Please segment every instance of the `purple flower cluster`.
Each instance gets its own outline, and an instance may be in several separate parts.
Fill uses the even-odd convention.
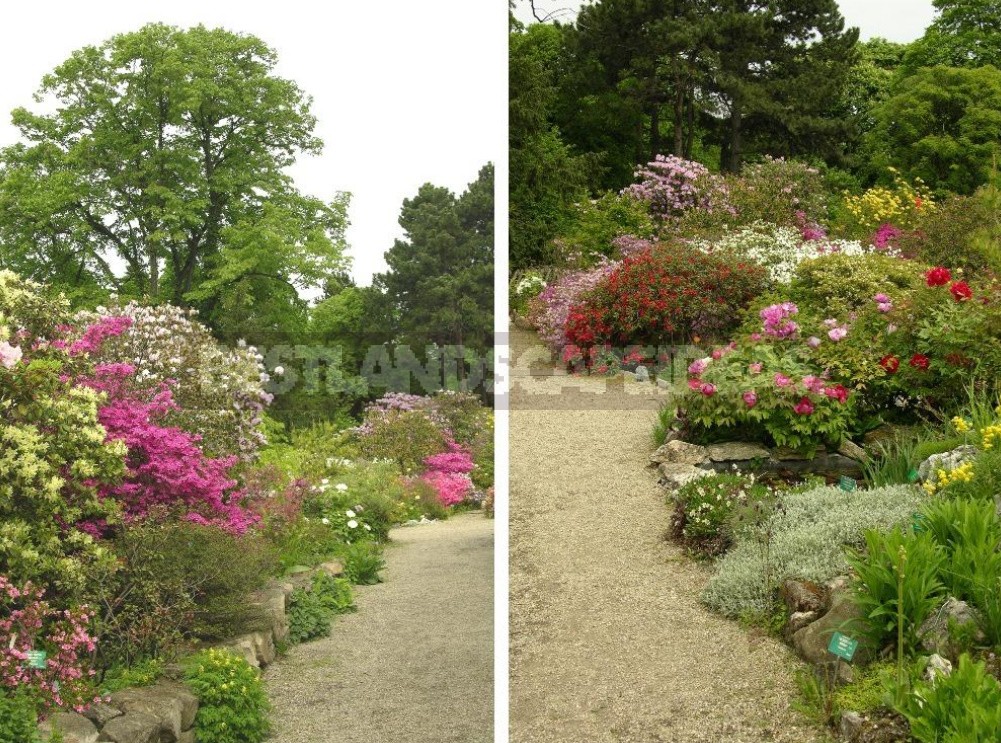
[[[569,272],[556,281],[550,283],[537,299],[530,318],[538,330],[540,338],[556,353],[560,353],[569,342],[565,334],[565,329],[571,308],[578,303],[584,293],[593,289],[609,274],[614,270],[618,263],[609,263],[593,269]]]

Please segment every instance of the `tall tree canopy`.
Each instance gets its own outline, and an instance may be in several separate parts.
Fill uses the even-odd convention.
[[[911,44],[904,59],[904,72],[913,73],[919,69],[938,65],[973,68],[990,65],[1001,68],[1001,0],[934,0],[934,6],[939,13],[922,38]]]
[[[490,163],[480,170],[478,177],[459,198],[446,188],[427,184],[420,187],[416,196],[404,201],[399,222],[405,233],[385,255],[390,271],[376,277],[375,284],[384,290],[395,311],[400,342],[411,345],[416,352],[429,344],[456,345],[481,352],[493,347],[493,276],[494,168]]]
[[[23,141],[0,152],[0,265],[58,285],[92,285],[155,301],[196,302],[208,317],[258,312],[262,322],[273,322],[279,307],[296,303],[300,289],[322,285],[327,277],[343,268],[347,196],[329,203],[298,193],[285,171],[299,153],[318,153],[323,145],[315,136],[309,98],[292,82],[275,76],[276,53],[255,37],[200,26],[186,30],[155,24],[79,50],[43,79],[37,98],[51,114],[18,109],[12,115]]]
[[[895,165],[911,177],[920,177],[935,190],[968,194],[988,181],[1001,153],[1001,71],[992,66],[970,69],[939,66],[923,70],[902,80],[896,93],[873,110],[876,125],[870,136],[877,166]]]

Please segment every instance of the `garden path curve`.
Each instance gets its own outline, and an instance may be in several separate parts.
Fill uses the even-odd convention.
[[[336,617],[331,636],[291,648],[288,655],[269,668],[265,676],[273,711],[274,732],[268,743],[493,743],[493,521],[473,512],[441,522],[393,530],[386,552],[387,567],[382,585],[356,587],[357,613]]]
[[[511,620],[510,698],[512,743],[745,743],[823,740],[792,710],[794,657],[780,642],[713,615],[697,602],[709,572],[687,560],[665,538],[669,513],[652,470],[647,470],[651,429],[664,395],[649,383],[570,378],[553,367],[534,334],[512,330],[510,489],[510,584]]]

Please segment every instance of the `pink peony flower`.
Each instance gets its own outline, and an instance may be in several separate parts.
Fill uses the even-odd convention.
[[[708,358],[705,358],[694,361],[688,368],[688,373],[691,375],[697,376],[703,373],[709,365],[710,361]]]
[[[821,339],[815,336],[811,336],[807,341],[807,345],[811,348],[818,348],[821,344]]]
[[[774,382],[776,386],[782,388],[790,386],[792,383],[792,379],[786,376],[781,373],[776,373],[774,376]]]
[[[717,389],[716,386],[710,383],[703,383],[700,388],[700,392],[706,397],[710,397],[715,394]]]
[[[757,396],[755,390],[745,391],[742,395],[743,400],[747,406],[747,407],[751,408],[755,406],[757,402]]]
[[[809,375],[803,378],[802,383],[805,388],[810,391],[819,394],[823,389],[824,384],[823,380],[818,377],[811,375]]]
[[[846,328],[842,327],[835,327],[828,332],[828,335],[831,340],[835,342],[838,342],[847,336],[848,332]]]
[[[749,370],[751,374],[760,374],[763,368],[763,364],[760,362],[754,362],[749,365]]]

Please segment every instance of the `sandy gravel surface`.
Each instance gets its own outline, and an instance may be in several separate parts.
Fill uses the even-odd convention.
[[[697,598],[708,577],[705,570],[689,562],[664,539],[669,514],[652,472],[645,469],[654,414],[662,397],[646,384],[641,395],[628,384],[609,389],[603,382],[575,382],[559,375],[545,376],[544,364],[525,351],[535,336],[513,330],[513,350],[510,470],[511,474],[511,672],[511,743],[756,743],[760,741],[812,742],[820,739],[789,706],[796,660],[780,642],[748,633],[737,624],[716,617],[698,605]],[[554,397],[540,404],[539,395]]]
[[[479,514],[466,514],[443,522],[394,530],[387,552],[388,570],[383,584],[356,588],[359,612],[336,618],[331,637],[298,646],[266,672],[267,689],[273,704],[274,743],[493,743],[493,522]]]

